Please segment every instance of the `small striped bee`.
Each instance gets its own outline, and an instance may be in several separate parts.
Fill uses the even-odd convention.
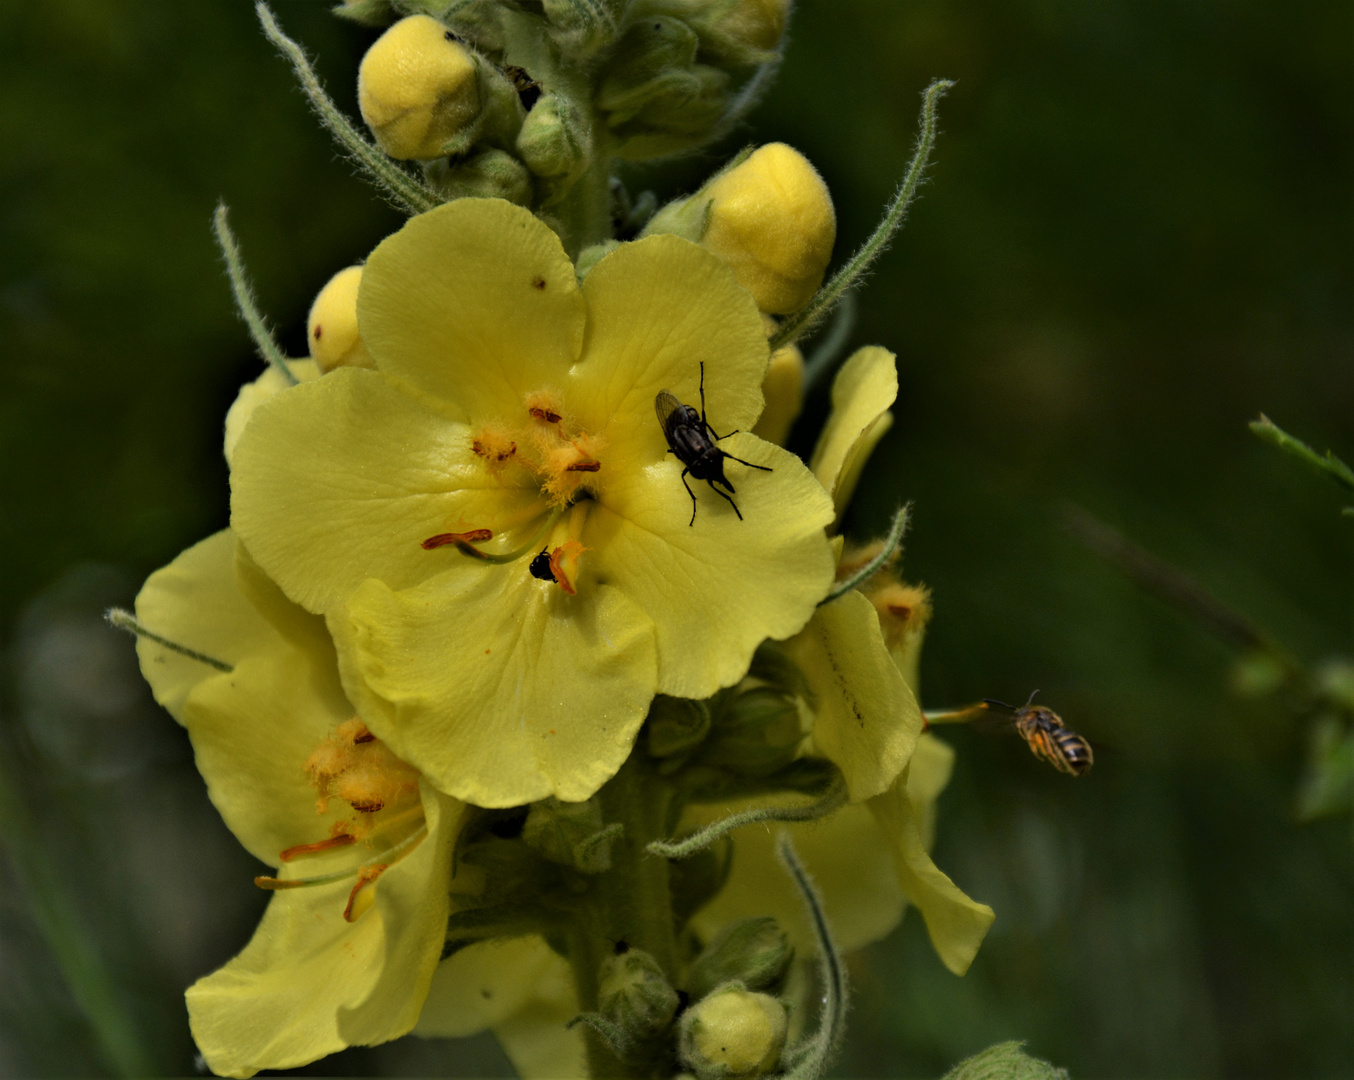
[[[1026,742],[1032,753],[1060,771],[1075,776],[1082,776],[1091,769],[1094,760],[1091,746],[1085,738],[1068,728],[1057,714],[1047,707],[1033,705],[1034,693],[1024,707],[1019,708],[991,699],[985,699],[984,704],[990,708],[1003,710],[1012,714],[1015,730]]]

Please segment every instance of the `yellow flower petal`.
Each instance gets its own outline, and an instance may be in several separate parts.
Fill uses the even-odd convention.
[[[506,408],[520,407],[524,394],[562,381],[580,353],[586,311],[571,264],[555,234],[528,211],[506,201],[464,198],[410,219],[402,229],[378,245],[366,264],[357,301],[361,336],[382,372],[406,379],[467,415],[487,421]]]
[[[280,891],[273,897],[251,942],[240,955],[218,971],[198,981],[187,992],[190,1023],[195,1040],[212,1070],[224,1076],[247,1077],[264,1068],[293,1068],[357,1043],[372,1044],[399,1037],[413,1027],[440,955],[449,905],[446,887],[435,887],[449,876],[451,854],[465,809],[426,789],[423,802],[430,834],[414,851],[383,874],[376,887],[374,907],[351,924],[342,918],[349,883]]]
[[[461,949],[438,965],[422,1012],[412,1033],[424,1037],[462,1037],[472,1035],[501,1023],[528,1005],[537,994],[538,985],[561,960],[538,935],[526,937],[479,942]]]
[[[538,982],[532,999],[522,1008],[494,1028],[495,1033],[521,1080],[572,1080],[589,1075],[582,1027],[570,1029],[565,1026],[581,1011],[574,989],[570,967],[564,959],[556,956]]]
[[[516,806],[552,795],[567,801],[586,800],[621,766],[645,715],[657,683],[652,622],[622,590],[602,583],[569,597],[553,583],[535,580],[521,563],[508,568],[464,563],[458,572],[449,572],[419,588],[396,593],[377,581],[366,582],[330,620],[346,684],[366,723],[401,758],[413,762],[441,789],[477,806]]]
[[[340,369],[260,407],[236,449],[231,521],[253,557],[296,603],[318,613],[347,598],[363,581],[373,577],[398,590],[422,582],[463,558],[453,550],[425,551],[420,544],[431,535],[502,521],[539,498],[536,489],[486,485],[483,466],[473,453],[468,428],[452,419],[438,401],[370,370]]]
[[[859,350],[848,359],[834,380],[832,395],[833,408],[813,454],[810,466],[824,487],[831,491],[838,517],[846,505],[864,460],[887,428],[884,417],[897,395],[897,379],[894,354],[873,345]]]
[[[614,582],[653,619],[657,640],[659,693],[701,699],[741,677],[761,640],[787,638],[802,628],[831,584],[835,564],[822,531],[832,514],[826,494],[796,456],[746,433],[722,443],[731,454],[773,470],[767,474],[725,461],[743,521],[702,482],[691,482],[698,501],[695,522],[691,523],[692,503],[681,479],[682,465],[670,455],[608,484],[599,507],[590,515],[588,537],[598,580]]]
[[[850,805],[820,821],[767,828],[747,827],[733,833],[734,852],[731,873],[721,892],[692,919],[692,925],[706,942],[724,925],[740,918],[765,915],[774,917],[803,957],[814,956],[817,939],[799,896],[774,853],[775,837],[781,828],[788,829],[801,859],[819,887],[837,946],[848,952],[885,937],[899,922],[907,902],[895,873],[887,839],[864,805]],[[691,808],[683,824],[699,826],[748,807],[804,801],[783,797],[776,799],[740,800]]]
[[[699,409],[700,364],[704,362],[707,418],[718,433],[751,428],[763,411],[762,382],[770,354],[757,307],[720,260],[695,244],[675,236],[661,234],[622,245],[591,269],[582,288],[589,308],[584,360],[577,372],[579,418],[594,430],[602,430],[610,443],[648,457],[665,454],[668,446],[654,413],[654,398],[666,388],[683,402]]]
[[[209,795],[231,831],[256,858],[276,868],[279,853],[295,844],[323,838],[339,815],[337,806],[327,816],[316,815],[316,792],[303,768],[308,756],[333,728],[354,715],[338,684],[332,651],[327,665],[313,664],[300,651],[282,645],[272,653],[244,660],[229,674],[217,674],[201,683],[188,697],[183,718],[193,743],[197,766],[207,784]]]
[[[137,597],[135,608],[138,620],[152,632],[228,664],[272,650],[282,643],[277,631],[252,608],[236,589],[233,569],[236,538],[230,530],[223,530],[184,551],[169,565],[151,575]],[[221,673],[214,668],[142,637],[136,642],[141,668],[155,699],[182,724],[184,703],[196,685]]]
[[[270,366],[257,378],[243,386],[226,414],[224,437],[224,453],[229,467],[233,464],[234,449],[246,425],[258,406],[293,385],[277,368]],[[289,367],[300,382],[310,381],[319,377],[318,365],[312,360],[292,360]]]
[[[815,717],[812,734],[817,749],[842,770],[852,801],[860,802],[890,789],[906,766],[922,729],[922,711],[884,643],[875,608],[863,595],[854,590],[819,608],[805,630],[788,643],[788,653],[798,664],[809,685]]]
[[[967,972],[995,916],[991,908],[970,899],[933,863],[924,845],[918,814],[903,781],[892,789],[867,803],[892,845],[898,879],[908,897],[921,911],[933,946],[947,968],[959,976]]]
[[[938,797],[948,783],[952,773],[955,754],[953,748],[928,732],[922,734],[918,740],[909,764],[905,780],[907,792],[919,824],[919,830],[925,847],[930,850],[934,841]]]

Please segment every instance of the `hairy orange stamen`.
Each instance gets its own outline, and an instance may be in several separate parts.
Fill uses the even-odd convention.
[[[452,532],[434,535],[424,540],[421,545],[424,550],[433,550],[441,547],[454,545],[465,554],[482,557],[482,553],[473,547],[473,543],[486,541],[492,539],[494,533],[488,529],[475,529],[467,532],[456,533]]]

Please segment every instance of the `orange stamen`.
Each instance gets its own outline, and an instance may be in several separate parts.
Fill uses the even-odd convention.
[[[456,533],[452,532],[434,535],[424,540],[421,545],[424,550],[433,550],[440,547],[453,545],[466,554],[483,558],[483,554],[473,547],[473,543],[486,541],[492,539],[494,533],[488,529],[475,529],[467,532]]]
[[[562,415],[546,408],[536,407],[531,407],[527,410],[531,416],[537,419],[548,423],[555,424],[559,423],[562,419]]]
[[[364,867],[359,871],[357,880],[351,891],[343,913],[345,921],[351,922],[355,921],[354,906],[362,889],[376,881],[387,868],[387,864],[376,864],[378,865]]]
[[[348,846],[356,842],[356,837],[346,833],[340,833],[325,840],[304,844],[296,845],[280,852],[279,859],[283,862]]]
[[[588,472],[598,472],[600,469],[600,462],[589,460],[572,463],[567,466],[565,471]]]

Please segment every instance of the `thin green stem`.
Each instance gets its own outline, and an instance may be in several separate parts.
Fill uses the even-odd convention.
[[[816,1080],[824,1075],[831,1058],[841,1043],[844,1032],[849,993],[845,967],[828,925],[821,896],[799,859],[788,834],[783,833],[777,838],[776,851],[783,865],[793,880],[807,909],[817,942],[822,999],[818,1030],[811,1037],[789,1054],[789,1069],[783,1074],[784,1080]]]
[[[846,786],[841,778],[837,776],[822,797],[806,805],[786,807],[759,807],[731,814],[699,830],[691,836],[679,841],[661,840],[651,842],[646,846],[649,852],[672,859],[683,859],[699,853],[735,829],[751,824],[774,822],[802,822],[820,819],[839,809],[849,801]]]
[[[911,504],[898,508],[880,552],[849,578],[841,582],[819,603],[820,607],[841,597],[865,582],[894,558],[901,544],[907,529]]]
[[[111,608],[105,614],[106,621],[114,627],[128,632],[138,637],[143,637],[177,653],[207,665],[225,673],[231,673],[234,669],[232,665],[171,640],[153,632],[138,621],[133,614],[123,609]]]
[[[228,208],[223,202],[217,206],[213,219],[214,233],[227,267],[228,275],[238,312],[245,323],[260,355],[268,364],[278,370],[291,385],[296,385],[299,380],[291,369],[289,360],[277,342],[258,308],[237,242],[228,222]]]
[[[1354,471],[1328,449],[1323,455],[1304,442],[1290,435],[1276,425],[1262,413],[1259,418],[1247,425],[1255,435],[1309,465],[1349,491],[1354,491]]]
[[[839,270],[815,295],[806,306],[786,319],[771,338],[772,351],[796,340],[820,321],[861,278],[887,247],[902,225],[922,180],[936,138],[938,102],[954,84],[951,80],[934,80],[925,91],[921,116],[921,129],[915,150],[902,183],[876,229],[846,265]]]
[[[328,96],[302,47],[282,31],[267,4],[258,2],[256,12],[266,36],[291,63],[302,88],[323,125],[357,166],[366,172],[370,178],[398,208],[410,214],[426,213],[444,201],[430,188],[399,165],[363,136]]]

